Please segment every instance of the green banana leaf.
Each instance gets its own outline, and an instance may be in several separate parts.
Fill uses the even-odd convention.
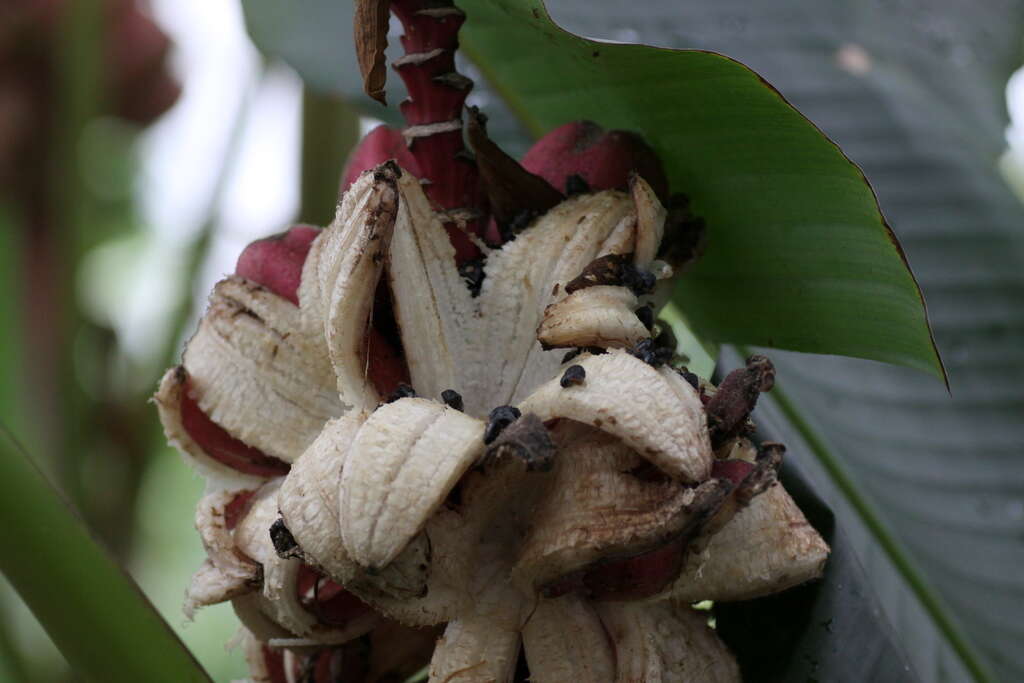
[[[611,40],[714,50],[732,55],[764,75],[867,170],[929,300],[939,345],[946,353],[953,396],[920,374],[864,361],[772,351],[787,400],[765,404],[759,420],[791,446],[790,456],[832,513],[855,565],[863,563],[868,581],[861,597],[881,607],[877,630],[867,620],[847,632],[859,642],[895,627],[896,653],[904,653],[922,680],[986,679],[988,662],[1008,681],[1024,677],[1023,627],[1018,606],[1024,598],[1024,484],[1022,386],[1024,362],[1019,303],[1024,284],[1021,206],[999,175],[995,163],[1004,146],[1004,83],[1020,57],[1021,2],[850,3],[794,0],[757,4],[734,0],[628,3],[605,0],[559,0],[551,5],[557,20],[576,33]],[[514,152],[528,145],[510,116],[503,116],[496,92],[509,97],[532,133],[567,119],[589,116],[606,125],[637,128],[657,142],[706,103],[700,97],[682,102],[650,128],[632,122],[651,119],[677,73],[669,69],[662,80],[648,81],[642,48],[606,45],[596,59],[571,48],[560,54],[565,35],[548,25],[543,46],[520,37],[546,18],[537,1],[461,2],[470,15],[464,41],[477,62],[467,73],[477,78],[477,98],[491,116],[491,130]],[[359,97],[358,75],[337,67],[347,43],[348,4],[306,0],[283,22],[267,0],[246,0],[247,22],[260,45],[290,61],[311,82]],[[693,313],[694,297],[684,292],[680,304],[702,331],[729,341],[756,341],[757,330],[744,329],[751,301],[726,309],[715,307],[713,274],[700,276],[705,312]],[[539,53],[562,79],[544,95],[520,79],[530,75],[520,62]],[[850,321],[882,335],[866,343],[887,344],[916,325],[876,326],[885,314],[871,306]],[[591,62],[628,49],[628,72],[611,70],[617,77],[601,84]],[[831,676],[806,673],[817,680],[861,680],[863,658],[852,657]],[[833,600],[838,584],[821,583],[816,604],[834,604],[834,614],[849,615],[853,601]],[[596,97],[625,101],[632,111],[592,111]],[[711,227],[719,230],[721,206],[680,185],[708,208]],[[900,656],[891,655],[888,674],[872,680],[902,680]],[[807,212],[831,214],[837,205],[825,200],[806,203]],[[762,297],[760,288],[744,283],[730,300]],[[891,355],[834,347],[826,351],[895,360]],[[821,351],[776,336],[759,343]],[[757,208],[771,207],[778,195],[752,192]],[[757,150],[778,141],[772,129],[751,144]],[[757,223],[746,236],[762,248],[763,228]],[[390,79],[390,102],[401,99],[400,82]],[[786,253],[787,272],[801,269],[794,253]],[[501,39],[496,41],[491,20],[505,22]],[[667,150],[691,161],[692,147]],[[707,322],[723,309],[733,320]],[[304,53],[296,52],[296,36],[305,38]],[[673,180],[693,176],[675,167]],[[389,110],[373,108],[370,113],[387,119]],[[750,120],[763,112],[759,107],[743,113]],[[860,303],[879,299],[861,290]],[[672,58],[714,59],[689,53]],[[716,266],[732,263],[723,251]],[[573,68],[586,77],[565,77]]]
[[[5,493],[0,499],[0,513],[5,521],[0,527],[0,569],[41,623],[79,677],[86,680],[109,682],[159,681],[168,683],[209,682],[208,676],[130,578],[90,534],[85,525],[50,484],[4,424],[0,422],[0,480],[5,481]]]

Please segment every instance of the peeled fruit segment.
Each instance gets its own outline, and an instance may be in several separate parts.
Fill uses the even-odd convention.
[[[449,622],[435,650],[430,667],[430,682],[437,683],[456,681],[471,683],[510,683],[514,674],[521,641],[522,613],[529,609],[526,601],[509,585],[505,576],[507,564],[504,558],[493,556],[485,552],[481,559],[484,566],[469,588],[473,594],[472,605],[457,618]]]
[[[310,633],[316,624],[316,619],[301,607],[296,590],[298,574],[301,563],[298,559],[283,560],[278,556],[270,538],[269,529],[277,517],[277,495],[281,481],[276,480],[263,486],[254,497],[248,512],[235,529],[234,540],[237,550],[263,567],[263,581],[260,608],[271,620],[296,634],[303,635]]]
[[[479,457],[483,449],[484,423],[440,403],[418,398],[405,398],[379,407],[360,428],[355,436],[341,476],[339,500],[341,535],[346,549],[354,560],[365,567],[381,569],[397,556],[440,505],[462,475]]]
[[[776,484],[756,497],[717,533],[710,538],[703,552],[690,554],[671,590],[672,598],[680,602],[689,603],[707,599],[723,602],[745,600],[772,594],[820,577],[829,553],[829,547],[808,521],[781,484]]]
[[[544,347],[560,348],[577,347],[628,348],[650,336],[650,332],[639,319],[634,312],[640,305],[636,296],[627,287],[611,286],[594,286],[575,291],[557,303],[548,306],[537,332],[537,338]]]
[[[649,603],[608,602],[596,604],[597,610],[611,640],[616,654],[616,676],[613,680],[617,683],[640,681],[647,683],[688,683],[694,681],[705,683],[738,683],[742,680],[737,662],[707,623],[705,617],[686,606],[676,606],[669,602]]]
[[[338,499],[339,479],[355,435],[366,416],[362,414],[348,414],[327,423],[319,436],[294,464],[290,474],[284,481],[278,495],[278,506],[285,525],[300,548],[306,560],[319,567],[335,580],[345,582],[355,574],[357,567],[346,551],[341,540]]]
[[[473,617],[456,619],[448,623],[442,636],[438,641],[434,651],[429,674],[429,683],[444,683],[457,681],[461,683],[509,683],[515,670],[519,647],[520,637],[517,630],[508,631],[496,628],[485,620]]]
[[[397,181],[401,174],[399,167],[390,161],[362,174],[343,196],[334,221],[315,241],[305,262],[299,294],[300,305],[309,332],[326,340],[326,352],[336,377],[336,387],[343,404],[356,410],[370,411],[377,402],[377,394],[367,374],[366,343],[375,291],[393,233],[398,205]]]
[[[235,599],[236,610],[248,628],[258,635],[274,628],[265,622],[282,627],[294,638],[307,639],[308,644],[344,642],[367,632],[379,621],[379,615],[361,608],[352,619],[342,624],[325,624],[304,605],[299,593],[300,579],[304,569],[300,558],[281,558],[273,544],[269,531],[278,517],[278,496],[282,480],[275,480],[263,486],[254,496],[247,512],[235,529],[234,540],[237,551],[261,565],[263,574],[262,591]],[[244,609],[237,609],[240,604]]]
[[[183,364],[190,377],[190,391],[203,413],[234,437],[268,455],[290,463],[314,440],[327,420],[341,414],[342,406],[330,377],[330,367],[318,350],[317,341],[304,334],[299,309],[262,286],[238,276],[230,276],[215,286],[208,309],[184,354]]]
[[[524,646],[530,669],[530,680],[539,683],[562,683],[567,681],[581,683],[615,681],[615,653],[597,613],[592,605],[577,595],[568,595],[555,599],[541,599],[522,632]]]
[[[645,462],[620,440],[595,428],[562,421],[554,430],[559,449],[550,493],[534,512],[538,523],[527,536],[513,574],[531,590],[549,585],[555,580],[590,569],[600,573],[603,568],[594,564],[614,558],[636,555],[663,545],[694,530],[723,499],[725,491],[714,479],[697,487],[687,487],[668,477],[645,477]],[[658,585],[637,587],[647,594],[660,592],[675,575],[664,575]]]
[[[166,371],[154,398],[167,441],[185,456],[188,462],[207,478],[211,486],[240,489],[248,487],[257,488],[268,478],[288,473],[288,463],[268,456],[235,438],[207,417],[189,395],[189,376],[183,367],[178,366]]]
[[[258,588],[262,579],[262,570],[259,564],[236,551],[232,531],[231,508],[245,505],[252,492],[221,489],[209,493],[200,500],[196,510],[195,523],[208,557],[193,576],[186,593],[184,612],[189,619],[193,618],[195,610],[199,607],[220,603]]]
[[[281,442],[296,430],[307,432],[317,429],[317,413],[337,414],[341,408],[332,383],[322,383],[328,364],[316,360],[323,357],[317,338],[304,335],[301,314],[296,307],[303,265],[311,245],[321,230],[300,224],[280,234],[249,244],[239,257],[235,274],[217,285],[211,297],[211,306],[194,339],[197,350],[187,354],[189,367],[196,375],[195,383],[205,388],[202,408],[197,401],[199,394],[184,367],[168,372],[156,398],[165,430],[181,451],[195,459],[201,470],[245,483],[244,479],[226,470],[259,477],[271,477],[286,473],[291,445]],[[265,409],[286,423],[284,432],[268,431],[282,437],[269,445],[251,429],[236,429],[246,421],[234,412],[222,410],[219,416],[231,430],[226,429],[207,414],[213,404],[236,398],[239,393],[260,399],[253,404],[238,403],[245,415]],[[275,451],[273,455],[243,440],[243,436]],[[233,377],[238,369],[254,375],[247,381]],[[195,356],[205,350],[211,351],[209,360]],[[232,376],[224,379],[225,370],[230,370]]]
[[[405,339],[411,340],[404,350],[413,386],[424,396],[438,397],[445,390],[466,385],[472,371],[469,348],[478,338],[472,296],[455,265],[455,250],[442,223],[425,196],[418,180],[413,175],[403,174],[398,183],[400,198],[395,230],[388,258],[388,272],[395,317]]]
[[[704,410],[696,390],[669,368],[656,369],[622,350],[611,350],[606,354],[581,356],[576,362],[585,369],[586,380],[578,386],[563,388],[557,378],[541,386],[520,405],[522,412],[535,412],[543,421],[566,418],[594,426],[620,439],[633,450],[671,476],[683,482],[700,482],[709,478],[712,458]]]
[[[656,257],[664,235],[667,211],[651,187],[644,178],[634,173],[630,178],[630,189],[636,210],[637,216],[637,229],[636,246],[634,254],[634,261],[637,266],[647,268]]]
[[[528,227],[514,240],[489,255],[485,269],[486,274],[477,303],[481,312],[480,340],[487,340],[477,348],[478,357],[466,359],[477,372],[468,386],[461,387],[468,405],[498,406],[517,402],[558,369],[561,353],[544,351],[535,337],[545,306],[564,298],[564,286],[603,250],[604,245],[621,221],[633,214],[633,206],[628,196],[619,192],[605,191],[571,198],[555,207]],[[493,356],[492,351],[497,341],[505,350],[499,359]]]

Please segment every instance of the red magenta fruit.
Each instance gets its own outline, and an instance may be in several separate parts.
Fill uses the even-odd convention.
[[[298,305],[298,290],[301,279],[303,265],[313,241],[320,232],[318,228],[306,225],[297,225],[282,233],[252,242],[243,250],[238,259],[235,270],[236,274],[261,284],[276,294]]]
[[[627,190],[629,174],[635,172],[645,179],[664,202],[667,198],[668,184],[661,162],[651,148],[636,134],[625,131],[607,131],[591,121],[578,121],[565,124],[547,133],[530,148],[522,160],[522,166],[529,171],[542,177],[559,190],[565,190],[568,177],[579,175],[593,190],[616,189]]]
[[[409,149],[401,132],[382,124],[374,129],[362,139],[353,151],[344,169],[340,188],[342,192],[346,191],[362,172],[375,167],[388,160],[395,159],[402,168],[419,177],[421,175],[419,165]]]

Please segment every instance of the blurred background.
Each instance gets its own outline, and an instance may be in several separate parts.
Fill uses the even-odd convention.
[[[206,608],[189,624],[179,609],[187,579],[204,555],[190,521],[203,484],[165,444],[149,397],[162,370],[176,360],[214,282],[230,271],[244,244],[298,221],[329,223],[344,154],[381,112],[309,86],[282,60],[260,52],[249,37],[241,2],[190,0],[6,0],[0,8],[0,292],[0,417],[135,577],[156,606],[218,682],[246,676],[242,655],[225,649],[237,626],[229,606]],[[1009,76],[1020,63],[1021,6],[999,2],[973,12],[971,3],[868,2],[856,11],[841,3],[774,2],[771,16],[737,3],[685,2],[674,23],[662,20],[678,3],[650,2],[662,12],[635,12],[628,2],[550,2],[553,17],[579,33],[605,39],[713,49],[735,56],[762,73],[864,166],[916,267],[979,277],[921,279],[952,380],[953,400],[928,388],[928,397],[956,415],[945,428],[976,431],[978,439],[938,440],[913,383],[863,360],[835,371],[831,359],[816,359],[792,372],[834,378],[835,384],[802,381],[797,399],[825,395],[821,410],[841,410],[847,401],[871,402],[871,387],[886,387],[885,400],[914,404],[920,410],[900,424],[899,443],[919,443],[978,465],[963,481],[972,497],[949,496],[948,515],[913,519],[894,492],[925,488],[930,506],[943,507],[937,492],[960,491],[953,469],[902,482],[900,468],[881,467],[851,444],[864,444],[861,434],[817,420],[950,603],[957,609],[988,600],[1023,599],[1020,581],[1007,573],[1024,544],[1021,448],[1024,295],[1021,208],[1011,193],[1024,180],[1024,75]],[[9,586],[0,579],[0,681],[71,681],[65,662]],[[987,642],[986,627],[1012,639],[1022,626],[997,615],[976,630],[969,613],[964,620],[976,642]],[[974,559],[968,567],[943,565],[927,549],[945,538]],[[997,645],[989,655],[1001,673],[1018,671]],[[511,124],[499,132],[514,151],[527,141]],[[863,84],[873,98],[851,99],[842,79]],[[963,324],[993,333],[986,343],[964,337]],[[354,54],[329,56],[354,79]],[[482,87],[471,99],[495,108],[494,98]],[[978,547],[956,540],[960,532],[989,542]],[[921,526],[954,535],[922,539]],[[858,425],[874,430],[873,416],[858,413]],[[980,172],[961,162],[968,153]]]

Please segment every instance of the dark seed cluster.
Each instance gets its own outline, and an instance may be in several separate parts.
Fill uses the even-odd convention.
[[[600,355],[607,352],[605,348],[592,346],[590,347],[578,347],[566,353],[563,357],[561,362],[564,364],[569,362],[585,352],[595,355]]]
[[[629,354],[656,368],[668,362],[672,359],[674,352],[672,348],[658,346],[654,339],[644,339],[636,344],[629,352]]]
[[[649,330],[653,328],[655,321],[653,307],[649,304],[647,304],[635,310],[635,314],[642,324]]]
[[[507,227],[513,236],[521,232],[528,227],[531,222],[540,214],[536,210],[524,209],[517,212],[508,223]]]
[[[678,346],[678,342],[671,326],[663,321],[658,321],[658,326],[657,333],[654,337],[654,344],[659,347],[669,348],[675,350]]]
[[[488,419],[483,438],[484,444],[489,444],[495,440],[501,433],[504,429],[521,417],[521,412],[518,408],[508,405],[495,407],[489,414]]]
[[[288,559],[297,556],[298,552],[298,545],[292,534],[286,526],[284,522],[283,518],[278,518],[272,525],[269,530],[270,537],[278,556],[284,559]]]
[[[417,396],[415,390],[409,385],[405,383],[400,383],[396,389],[386,397],[385,403],[391,403],[403,398],[409,398]]]
[[[579,365],[571,365],[563,374],[560,381],[561,387],[566,388],[573,386],[580,385],[585,381],[586,373],[584,368]]]
[[[622,285],[628,287],[632,292],[638,296],[642,296],[653,291],[657,280],[652,272],[638,268],[631,263],[628,262],[623,265],[622,272]]]
[[[441,397],[443,402],[448,406],[456,410],[461,411],[464,409],[463,397],[457,392],[451,389],[447,389],[442,392]]]
[[[670,263],[675,270],[681,270],[698,258],[702,250],[706,228],[704,219],[696,216],[691,211],[689,198],[683,194],[675,194],[669,199],[665,224],[665,231],[658,257]]]
[[[597,258],[587,264],[578,276],[566,284],[565,291],[568,295],[582,288],[603,285],[620,285],[622,269],[624,265],[630,257],[622,254],[609,254]]]
[[[699,383],[699,379],[697,375],[688,371],[686,367],[677,369],[678,374],[684,378],[694,389],[699,391],[700,384]]]
[[[525,463],[527,471],[551,471],[557,449],[544,423],[536,414],[529,413],[504,430],[501,434],[487,450],[482,465],[486,467],[498,460],[509,456],[521,459]]]
[[[591,191],[589,183],[579,174],[571,174],[566,177],[565,184],[565,192],[567,196],[573,196],[581,194],[585,194]]]
[[[485,276],[484,266],[487,260],[483,258],[467,260],[458,266],[458,272],[468,287],[473,297],[479,296]]]

